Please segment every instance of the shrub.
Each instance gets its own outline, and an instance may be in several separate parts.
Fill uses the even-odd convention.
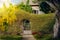
[[[17,6],[18,8],[24,10],[24,11],[32,13],[32,8],[29,4],[29,0],[27,0],[25,5],[23,2]]]
[[[37,34],[33,36],[37,39],[35,40],[52,40],[53,38],[52,34],[46,34],[42,36],[40,36]]]

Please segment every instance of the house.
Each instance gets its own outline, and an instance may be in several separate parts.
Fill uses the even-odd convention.
[[[29,4],[32,8],[34,14],[44,14],[41,10],[40,12],[39,5],[38,3],[35,3],[31,0],[29,0]],[[23,3],[26,4],[26,1],[28,0],[22,0]]]

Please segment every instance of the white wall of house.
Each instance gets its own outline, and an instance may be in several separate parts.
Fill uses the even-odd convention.
[[[32,6],[33,13],[38,14],[44,14],[44,12],[40,11],[39,7],[37,6]],[[34,12],[35,9],[36,12]]]
[[[29,0],[29,5],[38,5],[38,3],[33,3],[33,1],[31,0]],[[27,0],[23,0],[20,2],[24,2],[22,3],[26,4]]]
[[[32,6],[33,13],[38,14],[39,12],[39,7],[37,6]]]

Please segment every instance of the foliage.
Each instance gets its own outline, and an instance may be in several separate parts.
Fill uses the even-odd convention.
[[[0,16],[1,22],[0,20],[1,25],[0,23],[1,26],[0,27],[3,27],[1,28],[0,29],[1,30],[5,31],[6,30],[7,32],[7,28],[9,24],[11,24],[12,21],[16,20],[16,17],[14,11],[15,13],[16,7],[15,6],[13,7],[11,3],[9,8],[6,8],[5,4],[4,6],[1,10],[0,8],[1,12],[0,10]],[[4,29],[3,30],[3,28],[4,28]]]
[[[40,11],[42,11],[47,14],[50,13],[54,13],[56,8],[54,6],[50,6],[53,4],[51,4],[52,2],[52,0],[35,0],[33,1],[39,4]],[[50,2],[50,1],[51,1],[51,2]]]
[[[50,32],[51,32],[51,28],[53,28],[55,21],[54,22],[55,18],[54,20],[54,14],[44,14],[40,15],[36,16],[38,15],[32,15],[31,18],[31,25],[33,32],[41,31]],[[37,25],[37,23],[38,23],[38,24]]]
[[[40,6],[40,10],[47,14],[47,13],[51,12],[55,12],[54,11],[50,6],[51,5],[49,5],[45,2],[43,2],[39,4]]]
[[[47,14],[35,15],[37,14],[29,14],[29,13],[22,10],[19,11],[18,10],[16,15],[18,19],[19,21],[20,19],[19,23],[20,22],[21,25],[23,21],[22,20],[24,20],[25,19],[30,21],[30,26],[32,31],[35,32],[43,30],[43,31],[47,32],[51,32],[51,28],[53,27],[55,20],[55,15],[53,13]]]
[[[51,3],[58,9],[60,9],[60,0],[46,0]]]
[[[17,6],[19,8],[26,11],[31,13],[32,12],[32,8],[29,4],[29,0],[27,0],[26,4],[23,3],[23,2]]]
[[[24,25],[22,25],[23,21],[22,20],[26,19],[30,21],[30,25],[32,32],[37,32],[42,30],[46,32],[50,32],[51,29],[54,24],[54,19],[55,15],[53,13],[49,14],[43,14],[39,15],[35,14],[30,14],[30,13],[17,8],[14,6],[13,7],[10,3],[10,7],[8,8],[3,7],[3,9],[1,9],[0,14],[1,12],[0,19],[1,19],[0,22],[0,31],[5,31],[5,26],[3,25],[4,21],[8,24],[7,28],[8,27],[7,31],[9,34],[16,35],[18,33],[22,32],[22,28],[20,28]],[[6,19],[8,21],[3,20]],[[52,24],[51,25],[51,23],[52,23]]]
[[[37,34],[36,34],[33,36],[37,39],[35,40],[53,40],[53,38],[52,34],[46,34],[42,36],[40,36]]]
[[[24,26],[22,24],[24,19],[25,19],[30,21],[30,25],[32,32],[36,32],[40,31],[51,32],[53,30],[51,30],[53,27],[55,20],[55,15],[53,13],[47,14],[35,15],[37,14],[31,14],[22,10],[18,9],[20,10],[15,11],[17,20],[15,20],[17,21],[13,24],[19,26],[17,27],[16,28],[21,29],[19,28],[18,28],[20,26]],[[13,27],[11,27],[13,28],[15,27]],[[16,29],[14,29],[14,30],[15,30]],[[22,32],[22,29],[21,30]]]

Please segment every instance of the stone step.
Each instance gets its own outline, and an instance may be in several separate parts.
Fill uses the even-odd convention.
[[[23,40],[37,40],[32,36],[34,35],[23,35]]]
[[[23,37],[34,37],[31,35],[23,35]]]
[[[23,32],[23,36],[24,35],[30,34],[28,35],[32,34],[31,30],[24,30]]]

